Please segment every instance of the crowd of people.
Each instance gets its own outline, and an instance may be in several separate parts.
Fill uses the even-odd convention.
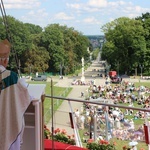
[[[150,108],[150,88],[143,86],[136,87],[135,88],[134,83],[122,81],[122,83],[120,84],[113,85],[107,84],[102,86],[102,85],[97,86],[95,85],[90,86],[89,92],[91,92],[90,97],[86,98],[88,103],[84,103],[84,110],[82,107],[82,111],[77,110],[78,114],[77,116],[76,114],[76,124],[77,122],[79,128],[83,129],[85,128],[89,129],[89,132],[86,132],[85,135],[90,135],[91,130],[92,132],[94,131],[95,121],[95,115],[96,117],[96,125],[97,131],[101,130],[102,125],[107,126],[108,133],[110,134],[109,139],[112,138],[116,138],[122,140],[131,140],[129,141],[135,140],[133,141],[145,140],[145,137],[143,124],[139,125],[140,126],[135,126],[135,120],[139,119],[143,119],[143,123],[145,118],[146,117],[150,117],[150,113],[148,112],[141,111],[137,111],[130,109],[120,109],[116,107],[108,107],[107,113],[107,117],[105,113],[106,112],[105,107],[101,105],[94,105],[89,103],[88,101],[90,101],[101,98],[107,100],[108,103],[113,101],[113,104],[124,104],[127,106],[134,107],[134,105],[141,105],[138,107],[148,109]],[[107,129],[102,130],[104,131],[98,132],[97,133],[97,138],[105,138],[106,134],[103,132]]]
[[[121,84],[116,84],[115,86],[109,85],[111,84],[105,85],[100,85],[98,86],[94,85],[90,87],[90,89],[91,93],[92,93],[90,98],[92,98],[95,92],[96,93],[100,93],[98,94],[100,95],[96,94],[96,98],[101,97],[106,99],[110,99],[114,101],[114,104],[123,103],[129,103],[131,107],[136,100],[139,105],[145,105],[146,108],[149,107],[150,100],[150,96],[147,96],[145,95],[150,93],[150,88],[144,86],[136,87],[135,88],[134,83],[128,82],[123,81]]]

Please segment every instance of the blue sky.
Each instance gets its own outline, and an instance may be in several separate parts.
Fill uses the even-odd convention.
[[[150,0],[3,0],[4,6],[6,10],[6,14],[12,16],[21,21],[25,23],[30,23],[34,24],[39,25],[44,28],[45,27],[50,24],[54,23],[58,23],[61,25],[65,25],[68,27],[72,27],[76,30],[84,34],[85,35],[103,35],[103,32],[101,30],[101,26],[117,18],[125,16],[128,17],[132,18],[143,15],[141,14],[143,13],[150,12]]]

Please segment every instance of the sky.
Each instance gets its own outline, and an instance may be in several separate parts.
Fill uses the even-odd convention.
[[[134,18],[142,15],[142,13],[150,12],[150,0],[0,0],[3,1],[3,2],[6,13],[6,15],[8,15],[12,16],[18,20],[23,22],[26,23],[30,23],[41,26],[43,28],[51,24],[57,23],[61,25],[65,25],[69,28],[73,28],[84,35],[102,35],[104,34],[101,29],[102,26],[120,17],[125,17]],[[1,13],[0,16],[2,16]]]

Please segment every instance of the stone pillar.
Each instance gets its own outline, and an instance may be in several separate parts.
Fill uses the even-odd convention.
[[[85,82],[84,69],[84,59],[83,56],[81,60],[82,64],[82,75],[81,79],[82,83],[86,83]]]

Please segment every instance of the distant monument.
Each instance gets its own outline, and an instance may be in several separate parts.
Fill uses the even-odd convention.
[[[81,60],[82,64],[82,75],[81,80],[84,84],[85,82],[84,69],[84,59],[83,56]]]

